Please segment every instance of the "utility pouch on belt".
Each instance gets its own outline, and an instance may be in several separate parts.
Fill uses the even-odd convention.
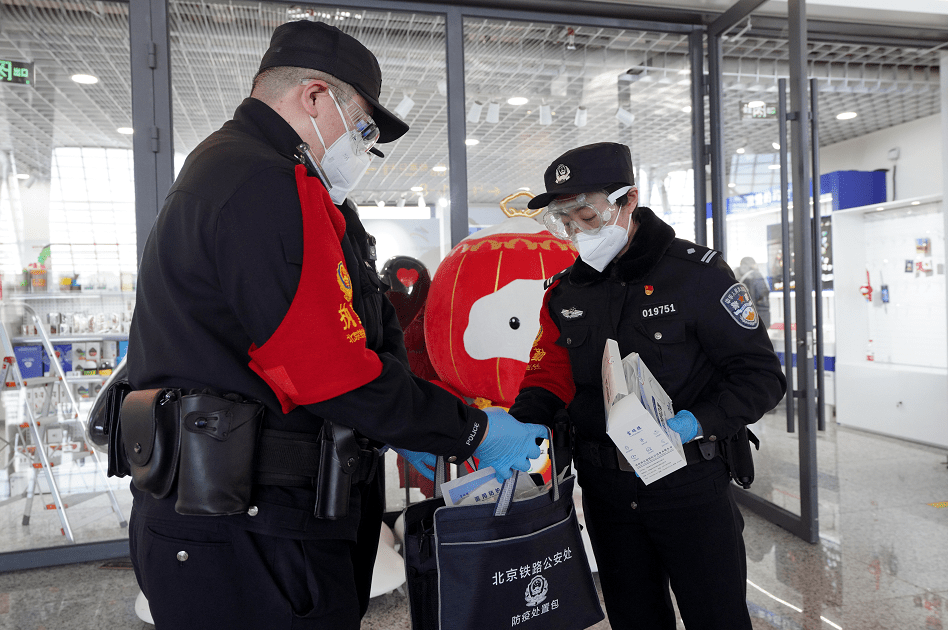
[[[118,378],[114,379],[110,377],[106,382],[101,393],[97,397],[89,414],[87,425],[87,437],[93,444],[107,448],[108,456],[108,465],[107,472],[108,476],[124,477],[130,474],[129,464],[121,440],[121,426],[119,420],[122,405],[126,396],[133,390],[125,378]],[[118,374],[118,370],[112,374]]]
[[[112,432],[111,436],[120,438],[120,443],[110,450],[110,465],[113,458],[113,450],[117,455],[123,451],[135,486],[159,499],[167,497],[173,489],[177,470],[180,442],[179,402],[180,394],[177,389],[159,389],[131,391],[124,397],[120,417],[120,430]]]
[[[251,401],[244,401],[235,395],[219,396],[203,393],[180,396],[181,438],[178,493],[175,511],[186,515],[224,515],[242,513],[249,508],[253,481],[255,448],[263,417],[264,405]]]
[[[734,481],[745,489],[749,489],[754,479],[754,466],[751,447],[751,441],[759,451],[759,440],[745,425],[733,438],[723,443],[724,455],[731,477]]]
[[[347,516],[352,479],[360,461],[360,448],[354,432],[351,428],[324,420],[320,437],[321,441],[320,458],[317,482],[315,517],[326,519],[339,519]]]

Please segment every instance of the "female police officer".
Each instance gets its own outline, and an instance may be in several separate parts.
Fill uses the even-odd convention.
[[[510,413],[522,421],[550,424],[555,411],[567,407],[571,425],[573,455],[583,493],[586,522],[596,556],[606,606],[612,628],[670,630],[677,626],[668,591],[669,582],[687,629],[749,630],[751,626],[745,599],[746,563],[742,538],[743,520],[734,503],[727,466],[718,448],[779,403],[786,387],[780,365],[745,287],[737,282],[719,252],[676,238],[673,229],[646,207],[639,207],[628,146],[603,142],[574,149],[554,160],[545,173],[546,192],[529,201],[532,209],[549,205],[544,220],[555,234],[574,240],[580,259],[549,282],[541,314],[541,328],[519,394]],[[688,465],[646,486],[634,473],[620,469],[616,448],[606,433],[601,374],[604,345],[607,338],[617,339],[622,355],[637,351],[670,397],[678,413],[668,422],[684,442]]]

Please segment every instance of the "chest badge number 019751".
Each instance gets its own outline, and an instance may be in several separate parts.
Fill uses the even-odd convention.
[[[677,311],[674,303],[663,304],[643,307],[641,313],[643,319],[648,319],[665,315],[675,314]]]

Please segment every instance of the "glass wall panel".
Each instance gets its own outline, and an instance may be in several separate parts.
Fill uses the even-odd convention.
[[[374,52],[380,63],[383,78],[380,104],[404,118],[411,130],[396,142],[380,146],[386,157],[375,159],[351,199],[360,206],[360,214],[369,232],[376,236],[379,265],[400,254],[420,259],[433,272],[446,250],[442,233],[443,215],[449,196],[447,169],[447,132],[444,18],[433,15],[344,9],[330,7],[251,2],[170,2],[174,143],[177,167],[196,145],[225,122],[248,94],[274,28],[287,21],[303,19],[327,22],[352,35]]]
[[[606,141],[624,143],[631,148],[642,205],[648,205],[674,227],[681,238],[693,238],[693,174],[691,170],[690,73],[687,36],[586,26],[568,27],[543,23],[469,18],[465,20],[465,50],[470,218],[472,231],[504,221],[505,216],[497,206],[504,197],[523,189],[535,195],[543,191],[543,173],[552,160],[567,150],[590,143]]]
[[[124,353],[134,298],[134,280],[137,263],[132,161],[128,7],[127,2],[2,0],[0,4],[0,316],[4,329],[4,357],[12,343],[26,387],[9,386],[17,381],[5,365],[0,402],[0,552],[124,538],[131,500],[127,480],[107,479],[97,464],[105,455],[92,450],[84,438],[82,424],[97,390]],[[67,378],[63,385],[43,340],[44,332]],[[37,432],[30,431],[31,417],[40,424]]]
[[[739,280],[755,283],[750,257],[769,289],[769,334],[779,355],[784,358],[784,330],[795,337],[795,304],[791,294],[791,321],[785,324],[782,271],[785,264],[791,266],[790,286],[794,289],[792,225],[790,248],[785,252],[780,241],[780,143],[790,141],[779,137],[777,116],[777,80],[789,77],[787,40],[748,35],[742,23],[723,43],[724,136],[727,167],[727,258]],[[850,245],[844,252],[834,251],[833,241],[851,243],[858,239],[854,230],[834,235],[841,209],[895,200],[894,175],[898,151],[881,160],[867,159],[856,150],[846,159],[835,158],[832,168],[822,168],[818,242],[823,326],[825,384],[823,389],[826,430],[818,434],[817,451],[820,533],[824,544],[838,544],[840,518],[839,487],[841,481],[836,450],[837,419],[847,415],[837,397],[837,371],[856,360],[863,366],[873,350],[868,334],[861,344],[859,356],[837,354],[837,339],[844,331],[851,340],[855,321],[866,321],[866,301],[859,296],[860,285],[875,285],[910,277],[901,272],[906,258],[915,258],[913,241],[903,238],[905,256],[875,250],[876,258],[852,266],[853,252],[858,251],[862,261],[869,247]],[[827,148],[888,127],[934,116],[941,110],[938,92],[938,57],[933,51],[827,42],[809,42],[807,75],[817,79],[820,147],[824,153]],[[750,491],[797,515],[800,511],[800,489],[798,427],[789,433],[784,402],[753,427],[763,445],[755,455],[758,476]],[[854,269],[856,274],[840,287],[836,265]],[[936,339],[934,354],[945,360],[944,340]],[[940,309],[940,321],[944,321],[944,300],[934,298]],[[795,200],[789,192],[791,221]],[[869,308],[869,317],[884,310]],[[864,150],[872,144],[868,139],[860,148]],[[838,334],[837,323],[847,329]],[[801,364],[794,355],[793,365]]]

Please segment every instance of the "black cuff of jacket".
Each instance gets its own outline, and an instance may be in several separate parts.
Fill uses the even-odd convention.
[[[484,411],[468,406],[459,400],[459,407],[462,413],[466,415],[466,421],[462,435],[458,441],[446,455],[448,457],[454,457],[456,462],[461,462],[470,458],[483,439],[488,425],[488,416]]]
[[[521,391],[508,412],[520,422],[544,425],[552,428],[554,423],[554,417],[557,411],[566,407],[565,403],[556,395],[541,387],[528,387]]]

